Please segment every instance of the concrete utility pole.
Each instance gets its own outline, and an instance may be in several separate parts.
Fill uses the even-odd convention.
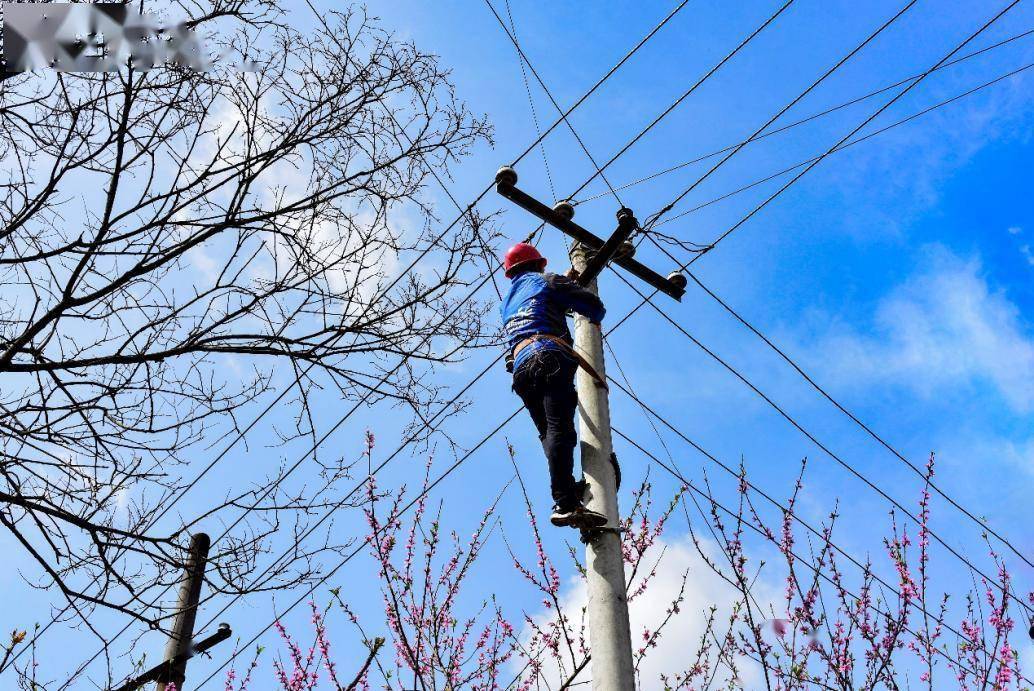
[[[134,691],[146,685],[157,681],[157,691],[165,691],[169,685],[174,684],[177,691],[184,691],[186,663],[189,659],[212,648],[232,635],[231,627],[226,623],[219,624],[217,631],[201,641],[192,641],[193,632],[210,544],[210,537],[202,532],[192,536],[189,554],[180,588],[176,615],[166,648],[164,660],[147,671],[117,687],[116,691]]]
[[[599,381],[583,368],[579,368],[576,381],[579,403],[579,429],[582,469],[586,482],[585,502],[587,507],[606,516],[609,521],[604,528],[582,532],[586,545],[586,563],[589,600],[588,615],[591,644],[592,683],[594,691],[634,691],[635,685],[625,577],[620,538],[616,467],[614,461],[601,329],[580,315],[576,315],[574,340],[576,350],[604,381]],[[573,222],[574,207],[563,201],[551,209],[515,187],[518,175],[511,168],[503,168],[496,174],[497,192],[576,240],[571,252],[572,267],[580,273],[578,283],[598,294],[596,277],[609,262],[613,262],[660,291],[678,300],[685,293],[686,277],[676,272],[664,278],[633,259],[634,247],[628,239],[639,227],[630,209],[618,210],[618,228],[605,241]]]
[[[619,518],[616,474],[610,457],[613,452],[607,389],[583,369],[579,368],[576,381],[579,404],[579,430],[582,470],[587,483],[585,502],[587,507],[606,516],[608,520],[606,528],[585,534],[588,596],[588,619],[591,642],[591,663],[593,688],[598,691],[631,691],[635,688],[630,629],[621,542],[617,529]],[[603,379],[606,379],[601,328],[581,315],[575,315],[575,348]],[[584,270],[590,257],[588,248],[577,242],[571,250],[572,266],[578,271]],[[599,291],[594,278],[585,287],[595,293]]]
[[[189,657],[200,594],[210,546],[210,537],[204,533],[199,533],[192,536],[190,551],[181,583],[177,608],[177,613],[165,652],[165,660],[170,663],[167,677],[159,681],[156,691],[165,691],[169,684],[175,684],[176,691],[183,691],[185,678],[186,661]]]

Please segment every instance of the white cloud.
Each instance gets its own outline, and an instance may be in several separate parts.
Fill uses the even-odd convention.
[[[961,430],[956,434],[949,434],[937,445],[939,461],[951,464],[951,472],[956,475],[966,476],[972,473],[971,482],[979,484],[980,476],[988,467],[999,466],[1010,471],[1014,468],[1034,476],[1034,436],[1025,436],[1018,434],[1011,438],[985,433],[980,430]],[[975,484],[968,489],[977,497],[980,490],[1000,499],[1005,492],[1014,489],[1016,501],[1025,501],[1023,487],[1005,489],[1000,487]],[[993,506],[994,513],[1001,516],[1003,511],[1014,509],[1022,511],[1018,505],[1007,504],[1002,506]],[[988,496],[984,501],[991,502],[992,498]]]
[[[1011,235],[1017,235],[1022,233],[1023,229],[1018,226],[1011,226],[1007,228],[1007,232]]]
[[[128,517],[128,511],[130,500],[130,492],[129,488],[123,487],[116,492],[115,497],[115,514],[118,518],[123,520]]]
[[[844,220],[847,227],[871,239],[877,232],[886,235],[900,233],[907,225],[907,216],[934,208],[941,200],[946,180],[968,163],[988,145],[1014,141],[1026,142],[1030,136],[1032,115],[1031,74],[1027,72],[1007,79],[986,90],[931,113],[911,123],[879,135],[877,144],[852,147],[842,155],[851,162],[824,167],[824,178],[847,195],[853,212]],[[870,128],[880,127],[907,113],[912,113],[972,87],[965,76],[949,79],[949,75],[941,75],[937,85],[927,85],[933,91],[883,115]],[[878,178],[879,185],[870,184]]]
[[[191,250],[188,255],[192,264],[210,283],[214,283],[218,278],[222,265],[216,261],[214,257],[205,249],[204,245],[198,245]]]
[[[1021,253],[1025,258],[1030,265],[1034,266],[1034,251],[1033,253],[1029,244],[1023,244],[1020,249]]]
[[[942,247],[934,247],[926,253],[926,266],[880,301],[869,332],[861,334],[855,326],[830,325],[804,349],[814,351],[812,361],[820,362],[839,383],[861,385],[892,383],[907,386],[927,396],[976,384],[991,385],[1018,413],[1034,410],[1034,337],[1030,325],[1007,295],[988,284],[978,260],[963,260]]]

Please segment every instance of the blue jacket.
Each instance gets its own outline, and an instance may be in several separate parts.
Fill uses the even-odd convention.
[[[573,343],[565,317],[568,310],[573,310],[595,323],[601,322],[605,315],[605,308],[598,297],[565,276],[555,274],[530,271],[518,275],[512,282],[509,292],[503,300],[500,310],[509,354],[520,342],[534,335],[547,334],[559,337],[569,343]],[[514,371],[534,353],[546,349],[564,352],[560,346],[548,340],[539,340],[522,349],[512,367]]]

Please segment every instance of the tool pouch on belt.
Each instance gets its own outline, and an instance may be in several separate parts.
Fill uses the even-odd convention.
[[[550,334],[537,334],[520,342],[514,347],[511,355],[508,360],[508,364],[514,362],[521,351],[536,341],[547,340],[559,345],[565,352],[575,359],[579,367],[586,371],[594,380],[599,387],[610,390],[605,381],[599,374],[571,345],[561,338]],[[512,363],[510,367],[512,370]]]

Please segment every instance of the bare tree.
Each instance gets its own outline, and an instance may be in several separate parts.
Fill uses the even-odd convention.
[[[429,55],[381,28],[361,11],[322,16],[313,30],[297,31],[271,2],[212,0],[180,8],[224,55],[253,66],[247,73],[221,63],[206,73],[175,67],[89,74],[33,73],[8,77],[0,86],[0,282],[0,521],[38,566],[35,585],[60,588],[63,606],[83,617],[92,607],[105,606],[153,624],[163,616],[156,597],[177,575],[193,520],[159,533],[152,525],[189,477],[190,451],[207,448],[217,430],[237,431],[240,416],[284,381],[274,373],[292,373],[291,427],[279,431],[285,440],[317,434],[308,407],[316,387],[349,402],[390,400],[420,414],[439,397],[426,374],[454,355],[446,346],[479,338],[485,305],[458,302],[466,267],[484,252],[486,237],[472,218],[448,227],[436,219],[424,188],[430,169],[442,172],[490,134],[489,126],[457,100],[447,72]],[[248,576],[272,533],[290,520],[296,537],[312,509],[331,504],[330,494],[288,492],[271,476],[212,510],[246,509],[250,518],[213,551],[212,588],[224,592],[250,587]],[[308,576],[308,557],[329,543],[295,549],[296,571],[261,584],[273,588]],[[331,463],[329,480],[345,475],[348,465]],[[420,271],[403,271],[418,258]]]

